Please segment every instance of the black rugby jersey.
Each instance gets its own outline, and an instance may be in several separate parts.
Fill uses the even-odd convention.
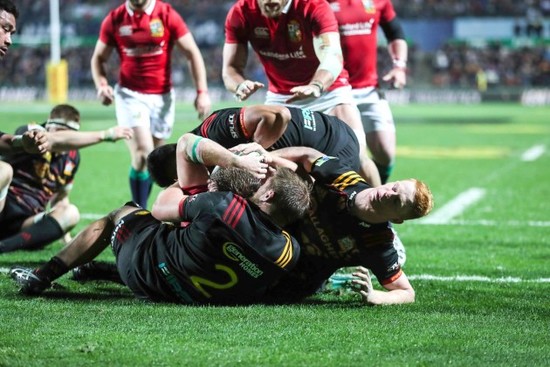
[[[191,196],[186,199],[181,210],[183,220],[191,222],[185,228],[164,224],[150,226],[138,236],[139,243],[133,257],[134,274],[140,289],[151,299],[185,303],[240,304],[256,302],[264,295],[267,287],[295,266],[300,250],[296,240],[276,225],[258,208],[241,197],[227,192],[209,192]]]
[[[287,107],[291,114],[291,120],[282,136],[268,150],[297,146],[304,146],[313,148],[325,154],[339,157],[344,164],[355,170],[359,169],[359,145],[355,134],[351,128],[339,119],[333,116],[301,108]],[[191,132],[210,139],[227,148],[252,141],[251,132],[245,132],[243,127],[244,111],[246,107],[241,108],[228,108],[215,111]]]
[[[53,196],[57,193],[65,186],[72,184],[80,163],[80,153],[76,150],[72,150],[67,152],[57,153],[46,152],[42,154],[31,154],[25,153],[17,154],[7,157],[6,161],[12,165],[14,173],[12,181],[10,185],[8,194],[20,205],[31,213],[39,213],[44,211],[46,206]],[[28,128],[19,128],[18,133],[24,132]]]

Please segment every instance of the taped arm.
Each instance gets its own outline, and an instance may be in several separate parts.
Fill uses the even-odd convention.
[[[327,32],[313,38],[313,43],[316,55],[320,63],[310,83],[311,84],[316,85],[316,83],[320,83],[321,90],[319,91],[322,93],[324,89],[328,88],[340,74],[343,68],[343,58],[340,40],[340,36],[338,32]]]

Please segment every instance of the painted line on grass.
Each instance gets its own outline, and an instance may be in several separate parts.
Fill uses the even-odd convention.
[[[446,224],[455,217],[461,214],[470,206],[476,203],[485,195],[486,191],[485,189],[473,187],[463,192],[430,215],[417,221],[423,224]]]
[[[539,157],[543,155],[546,149],[547,148],[543,145],[537,145],[532,147],[526,151],[521,155],[521,160],[524,161],[528,162],[537,160]]]
[[[479,220],[450,220],[447,222],[423,222],[419,220],[415,221],[407,222],[414,225],[442,225],[465,226],[498,226],[521,227],[550,227],[550,221],[523,221],[513,220],[505,221],[487,220],[481,219]]]
[[[502,283],[550,283],[550,278],[539,278],[527,279],[516,277],[505,277],[493,278],[485,276],[473,275],[440,276],[433,275],[427,274],[421,274],[419,275],[406,275],[411,280],[426,280],[448,282],[469,282]],[[10,268],[4,267],[0,267],[0,274],[8,274]],[[352,274],[345,274],[350,276]]]

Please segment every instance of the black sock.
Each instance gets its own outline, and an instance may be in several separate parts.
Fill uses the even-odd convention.
[[[24,249],[26,250],[39,249],[60,238],[65,234],[58,222],[53,217],[46,215],[41,220],[22,230],[17,234],[2,240],[0,243],[0,253],[14,251]]]
[[[36,270],[36,274],[42,278],[50,282],[60,277],[65,274],[70,270],[58,257],[54,256],[46,263],[40,267]]]

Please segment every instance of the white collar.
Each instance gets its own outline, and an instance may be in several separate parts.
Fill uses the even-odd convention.
[[[285,6],[282,11],[282,13],[287,14],[291,4],[293,0],[289,0],[287,4]]]
[[[156,0],[152,0],[151,2],[144,11],[147,15],[151,15],[153,11],[154,7],[156,3]],[[134,15],[134,11],[130,6],[130,4],[128,0],[127,0],[125,6],[126,4],[126,9],[130,16],[132,16]]]

